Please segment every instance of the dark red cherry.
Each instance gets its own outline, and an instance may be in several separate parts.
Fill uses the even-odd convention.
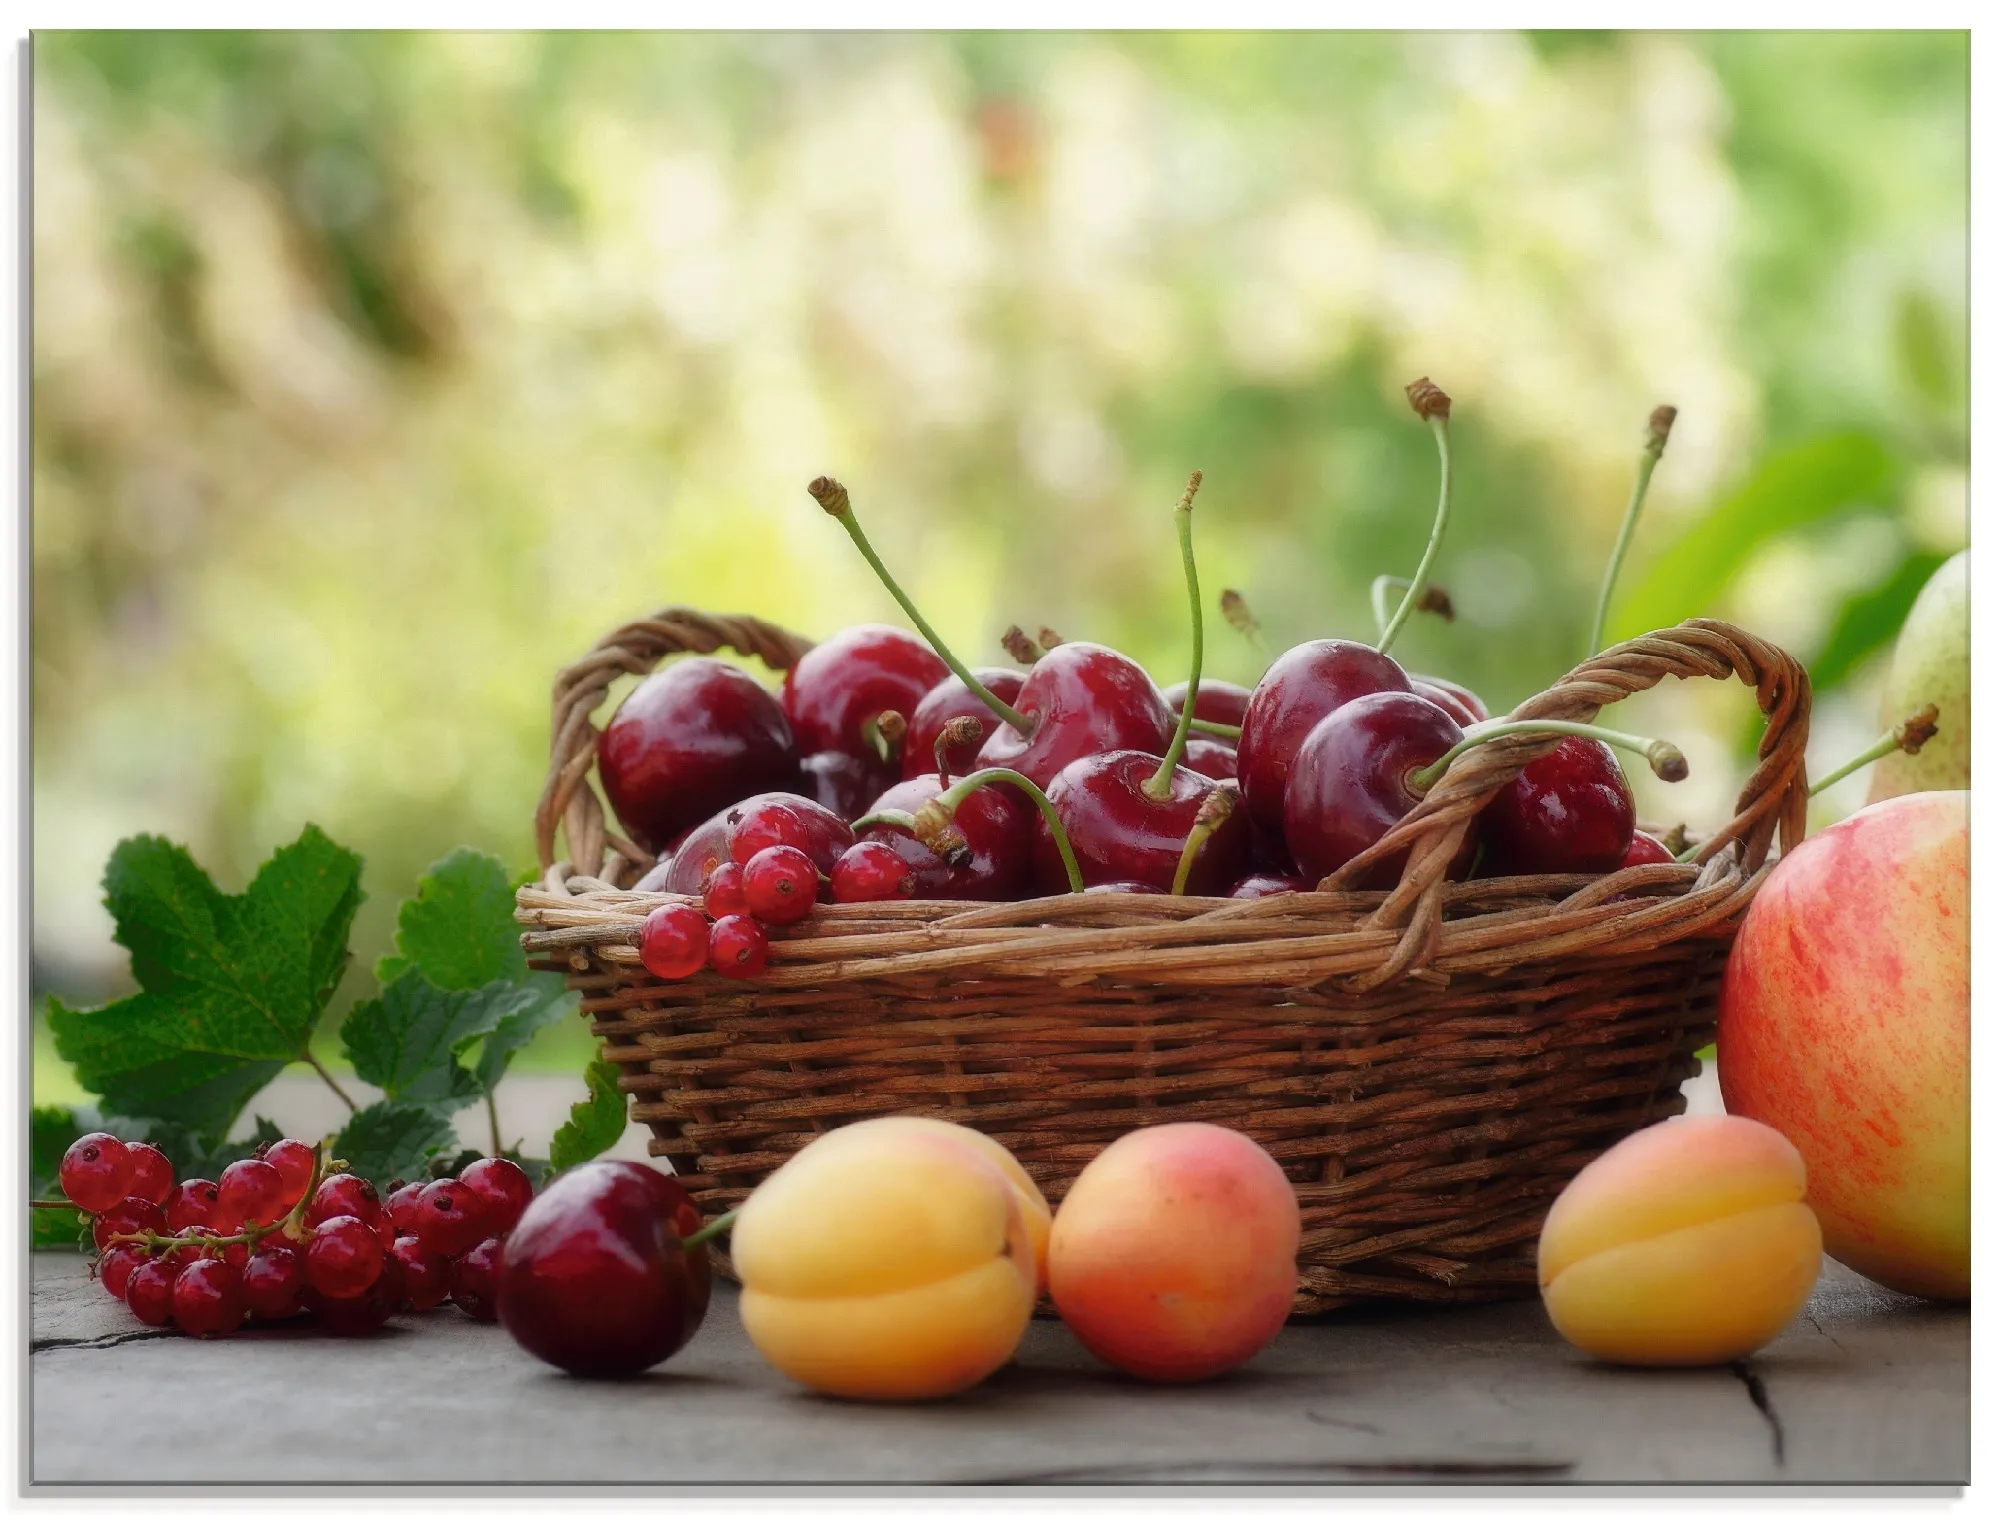
[[[1108,881],[1087,886],[1084,892],[1088,894],[1131,894],[1164,895],[1169,891],[1153,884],[1138,881],[1121,879]]]
[[[910,718],[901,754],[901,777],[908,778],[937,771],[935,747],[946,722],[958,716],[969,716],[981,722],[980,739],[947,748],[947,756],[952,774],[962,776],[973,768],[984,740],[1004,722],[955,675],[949,675],[925,694]],[[986,667],[971,669],[980,684],[1010,705],[1018,696],[1027,677],[1020,670]]]
[[[1290,892],[1311,892],[1316,884],[1297,874],[1252,873],[1238,880],[1228,891],[1228,897],[1235,899],[1252,899]]]
[[[498,1317],[521,1347],[566,1372],[589,1377],[628,1377],[642,1372],[678,1351],[702,1323],[710,1298],[711,1278],[707,1248],[686,1249],[682,1239],[700,1229],[702,1220],[677,1182],[628,1162],[590,1162],[564,1173],[530,1204],[501,1251]]]
[[[745,864],[758,853],[772,846],[790,846],[804,853],[820,872],[827,872],[855,838],[849,825],[837,815],[803,796],[759,796],[732,807],[726,814],[729,857],[739,864]]]
[[[1488,707],[1478,695],[1466,687],[1449,680],[1426,674],[1409,674],[1412,689],[1437,703],[1463,725],[1483,722],[1491,718]]]
[[[777,806],[790,810],[804,823],[811,845],[802,848],[825,871],[853,838],[851,830],[837,814],[811,800],[792,792],[765,792],[723,808],[691,831],[669,863],[661,885],[665,892],[700,897],[711,873],[721,864],[730,861],[731,828],[741,817],[757,815],[764,806]]]
[[[847,627],[811,648],[787,673],[780,700],[802,752],[841,751],[865,758],[876,754],[868,734],[870,722],[888,709],[908,719],[926,693],[948,675],[946,666],[924,641],[910,632],[882,624]]]
[[[1003,779],[975,790],[959,804],[952,822],[966,841],[966,851],[949,863],[908,832],[887,824],[865,830],[866,837],[893,850],[912,870],[914,897],[993,901],[1018,899],[1030,892],[1036,811],[1024,794]],[[944,790],[937,775],[932,773],[905,780],[878,796],[875,809],[914,812]],[[1065,882],[1056,892],[1067,892]]]
[[[1285,839],[1304,876],[1316,883],[1371,845],[1420,802],[1422,794],[1408,784],[1411,775],[1439,759],[1462,738],[1462,728],[1435,704],[1410,691],[1372,693],[1345,703],[1319,721],[1299,745],[1286,789]],[[1370,868],[1350,887],[1372,889],[1393,887],[1402,872],[1402,858],[1390,856]]]
[[[641,844],[658,851],[678,833],[735,800],[760,791],[783,788],[797,782],[799,753],[779,702],[749,674],[714,658],[691,658],[670,663],[635,688],[606,727],[598,743],[598,768],[607,798],[624,829]]]
[[[1233,726],[1242,726],[1252,691],[1231,682],[1203,679],[1194,712],[1196,718]],[[1166,687],[1163,694],[1172,713],[1177,717],[1183,709],[1188,685],[1186,680]]]
[[[1068,834],[1085,886],[1118,880],[1150,884],[1163,891],[1171,889],[1187,839],[1203,801],[1219,787],[1217,782],[1184,766],[1175,767],[1168,797],[1158,801],[1143,791],[1160,767],[1159,756],[1130,750],[1091,755],[1070,763],[1047,788],[1048,798]],[[1199,850],[1185,888],[1192,895],[1221,895],[1247,868],[1249,841],[1247,818],[1239,807],[1224,820]],[[1052,833],[1038,811],[1035,838],[1035,878],[1041,892],[1052,894],[1067,890],[1067,878]]]
[[[1511,784],[1494,794],[1481,816],[1480,829],[1487,850],[1481,876],[1557,873],[1606,873],[1619,867],[1635,836],[1635,808],[1630,788],[1610,747],[1594,740],[1565,736],[1551,752],[1529,764]]]
[[[1175,718],[1150,676],[1136,662],[1109,648],[1086,642],[1065,642],[1046,653],[1028,673],[1012,705],[1036,722],[1027,734],[1006,723],[996,728],[979,752],[977,767],[1011,767],[1046,790],[1057,774],[1079,758],[1121,749],[1162,756],[1173,737]]]
[[[1251,815],[1269,830],[1285,828],[1285,790],[1291,766],[1302,742],[1323,717],[1347,702],[1370,694],[1411,689],[1406,675],[1394,660],[1364,644],[1332,638],[1303,643],[1282,654],[1266,672],[1252,694],[1242,722],[1243,735],[1238,744],[1238,778]]]
[[[1675,862],[1675,857],[1660,841],[1649,833],[1635,830],[1632,840],[1618,866],[1620,869],[1648,865]]]
[[[807,797],[844,820],[851,822],[867,812],[875,795],[897,780],[898,770],[873,756],[861,757],[847,752],[827,751],[813,754],[802,760],[800,786]]]
[[[1194,735],[1185,745],[1181,764],[1216,780],[1235,779],[1238,773],[1238,752],[1234,743],[1221,739]]]

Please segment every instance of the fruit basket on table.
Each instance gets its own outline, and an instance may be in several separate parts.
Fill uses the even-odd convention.
[[[1810,684],[1792,656],[1728,623],[1697,619],[1605,650],[1517,708],[1515,718],[1579,721],[1666,678],[1736,679],[1753,690],[1767,721],[1755,771],[1693,859],[1595,876],[1534,875],[1449,882],[1446,873],[1484,803],[1559,738],[1514,734],[1463,753],[1409,815],[1342,873],[1401,854],[1401,880],[1391,891],[1328,890],[1238,900],[1134,894],[1071,894],[994,904],[923,900],[824,905],[772,938],[768,971],[748,982],[706,971],[669,983],[640,966],[639,925],[663,896],[629,889],[655,857],[610,827],[590,780],[598,733],[590,718],[618,675],[647,673],[669,655],[733,649],[783,671],[812,643],[757,618],[667,609],[616,630],[556,680],[551,771],[535,821],[543,876],[517,895],[530,955],[567,974],[657,1156],[668,1158],[707,1215],[722,1214],[817,1133],[869,1116],[918,1114],[971,1124],[1010,1148],[1054,1203],[1097,1151],[1137,1125],[1197,1119],[1237,1128],[1262,1143],[1294,1183],[1303,1217],[1296,1315],[1375,1298],[1462,1303],[1533,1292],[1535,1240],[1548,1205],[1578,1168],[1628,1132],[1685,1109],[1680,1087],[1713,1034],[1721,969],[1736,928],[1777,851],[1802,839]]]

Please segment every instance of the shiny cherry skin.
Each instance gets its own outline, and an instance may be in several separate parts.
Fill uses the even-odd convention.
[[[1190,737],[1183,750],[1182,765],[1213,779],[1221,780],[1238,778],[1238,753],[1234,743],[1219,738]]]
[[[872,756],[862,757],[847,752],[827,751],[810,755],[801,761],[800,787],[805,796],[848,822],[866,814],[875,795],[896,781],[900,770]]]
[[[866,723],[889,709],[908,719],[927,692],[949,674],[946,665],[922,639],[908,631],[882,624],[847,627],[813,647],[787,672],[780,701],[803,754],[838,750],[865,758],[873,754]]]
[[[528,1208],[501,1251],[498,1316],[521,1347],[564,1371],[583,1377],[631,1377],[670,1357],[690,1339],[705,1317],[712,1286],[707,1248],[686,1249],[682,1240],[702,1227],[701,1217],[676,1181],[638,1164],[599,1160],[561,1174]]]
[[[1108,881],[1087,886],[1084,892],[1088,894],[1131,894],[1164,895],[1169,891],[1156,885],[1139,881],[1122,879]]]
[[[1437,702],[1463,724],[1473,724],[1491,719],[1489,708],[1479,695],[1461,684],[1431,674],[1409,674],[1412,689]],[[1454,707],[1465,712],[1465,716],[1458,715]]]
[[[1120,751],[1084,757],[1068,765],[1047,788],[1048,799],[1067,831],[1085,886],[1119,880],[1150,884],[1166,892],[1173,884],[1183,848],[1201,805],[1218,783],[1184,766],[1175,767],[1169,797],[1156,801],[1142,789],[1160,767],[1160,757],[1141,752]],[[1193,895],[1221,895],[1247,869],[1249,844],[1248,819],[1239,807],[1207,838],[1191,869],[1186,891]],[[1066,875],[1052,834],[1037,812],[1034,877],[1041,893],[1055,894],[1067,890]]]
[[[1046,790],[1059,772],[1079,758],[1120,749],[1163,755],[1172,739],[1175,719],[1150,675],[1134,661],[1107,647],[1085,642],[1066,642],[1047,652],[1029,671],[1013,703],[1016,710],[1035,719],[1033,729],[1026,734],[1007,723],[996,728],[980,750],[976,766],[1014,768]]]
[[[789,787],[797,782],[799,753],[779,702],[752,676],[713,657],[674,661],[645,680],[626,699],[599,737],[597,765],[606,796],[626,833],[652,850],[661,850],[674,836],[737,799],[763,791]]]
[[[709,921],[700,910],[685,904],[670,902],[652,910],[641,924],[639,951],[642,966],[658,978],[674,981],[692,976],[706,964]]]
[[[976,719],[981,725],[980,739],[946,748],[950,772],[961,777],[973,769],[984,741],[1004,722],[955,675],[949,675],[924,695],[911,717],[901,752],[901,777],[910,778],[937,771],[936,744],[947,721],[964,715]],[[1011,705],[1024,686],[1026,675],[1018,669],[982,667],[970,670],[981,685]]]
[[[1618,866],[1621,869],[1655,864],[1675,862],[1674,855],[1656,838],[1649,833],[1635,830],[1632,840]]]
[[[747,913],[747,904],[743,891],[742,866],[733,862],[723,862],[709,874],[702,891],[703,907],[710,921],[729,915]]]
[[[1481,816],[1480,829],[1486,848],[1482,877],[1552,873],[1607,873],[1619,867],[1635,835],[1636,814],[1633,797],[1613,751],[1600,741],[1565,736],[1551,752],[1529,764],[1511,784],[1494,794]]]
[[[1299,862],[1303,876],[1317,882],[1374,843],[1423,798],[1406,782],[1412,773],[1436,761],[1461,739],[1463,729],[1432,702],[1408,690],[1370,694],[1347,702],[1320,720],[1299,746],[1286,789],[1285,834],[1289,850]],[[1350,887],[1367,889],[1392,888],[1401,874],[1402,858],[1390,856],[1374,865]]]
[[[758,818],[767,807],[784,808],[803,824],[807,844],[802,847],[824,873],[854,839],[852,830],[839,815],[812,800],[791,792],[764,792],[723,808],[691,831],[673,857],[662,880],[664,892],[698,897],[703,894],[708,877],[718,865],[731,861],[730,848],[733,830],[742,820]]]
[[[468,1165],[458,1176],[459,1181],[481,1200],[493,1234],[502,1235],[511,1230],[533,1198],[533,1186],[525,1170],[511,1160],[500,1157],[483,1157]]]
[[[914,898],[995,901],[1019,899],[1030,892],[1037,810],[1024,794],[1004,782],[990,783],[970,794],[958,807],[953,822],[966,841],[967,850],[955,861],[946,862],[910,833],[889,825],[869,828],[864,834],[894,851],[911,869]],[[877,798],[876,809],[912,813],[943,790],[935,772],[904,780]]]
[[[1228,897],[1234,899],[1254,899],[1282,893],[1311,892],[1315,887],[1314,883],[1297,874],[1265,873],[1252,873],[1238,880],[1228,891]]]
[[[1294,646],[1273,662],[1252,693],[1242,721],[1243,735],[1238,744],[1238,776],[1245,802],[1254,818],[1270,831],[1285,829],[1285,792],[1290,769],[1302,742],[1322,718],[1347,702],[1374,693],[1410,690],[1409,679],[1394,660],[1364,644],[1338,639],[1323,639]]]
[[[916,890],[916,870],[891,844],[865,836],[836,863],[830,879],[832,899],[836,903],[863,903],[913,898]]]
[[[1194,712],[1196,718],[1233,726],[1242,726],[1252,691],[1239,685],[1225,681],[1203,679]],[[1178,717],[1184,707],[1188,685],[1186,680],[1166,687],[1163,692],[1173,716]],[[1225,738],[1213,738],[1218,741],[1229,741]]]
[[[721,916],[709,929],[709,964],[716,972],[726,977],[742,979],[755,978],[763,973],[767,962],[769,939],[765,927],[747,913]]]

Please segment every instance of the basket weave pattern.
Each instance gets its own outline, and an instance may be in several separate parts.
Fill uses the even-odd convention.
[[[1755,690],[1768,727],[1735,813],[1691,861],[1609,874],[1447,882],[1444,871],[1486,800],[1557,739],[1505,737],[1465,753],[1397,829],[1315,892],[1242,901],[1084,894],[997,904],[931,901],[825,906],[773,939],[768,972],[750,983],[706,973],[671,984],[639,966],[638,925],[662,897],[619,888],[654,859],[609,828],[587,779],[596,751],[591,715],[619,673],[646,673],[666,654],[732,647],[785,669],[811,644],[760,620],[670,610],[620,629],[557,680],[551,774],[536,816],[544,877],[518,895],[530,954],[567,972],[640,1120],[710,1216],[722,1212],[821,1130],[881,1114],[921,1114],[970,1123],[1008,1146],[1054,1201],[1103,1145],[1144,1123],[1209,1120],[1253,1135],[1287,1171],[1303,1208],[1298,1314],[1374,1297],[1470,1302],[1534,1289],[1533,1244],[1548,1205],[1575,1170],[1624,1134],[1685,1108],[1678,1088],[1712,1034],[1722,960],[1774,850],[1803,836],[1809,682],[1790,655],[1726,623],[1698,620],[1608,649],[1516,709],[1515,717],[1577,720],[1667,677],[1737,679]],[[1345,891],[1344,876],[1400,851],[1402,882],[1388,893]]]

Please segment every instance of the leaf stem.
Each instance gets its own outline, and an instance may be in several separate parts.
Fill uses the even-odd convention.
[[[1442,777],[1453,761],[1465,751],[1500,737],[1522,734],[1551,734],[1576,736],[1632,751],[1645,757],[1657,776],[1668,782],[1678,782],[1688,774],[1685,758],[1674,744],[1663,739],[1650,739],[1584,723],[1555,720],[1498,720],[1468,728],[1464,738],[1430,765],[1412,771],[1405,781],[1413,792],[1424,793]]]
[[[302,1059],[313,1068],[351,1113],[358,1113],[359,1107],[351,1096],[340,1086],[326,1067],[308,1047],[302,1053]]]
[[[1184,752],[1199,695],[1203,653],[1203,612],[1191,531],[1193,501],[1204,476],[1195,469],[1175,510],[1175,521],[1189,601],[1192,640],[1189,684],[1172,740],[1155,773],[1140,787],[1154,801],[1165,801],[1171,792],[1174,773]]]
[[[1452,472],[1448,425],[1451,403],[1448,397],[1427,379],[1421,379],[1406,387],[1410,402],[1434,432],[1440,462],[1440,485],[1438,505],[1429,541],[1412,577],[1411,585],[1378,641],[1377,650],[1386,654],[1415,607],[1436,558],[1450,514]]]
[[[1606,569],[1585,650],[1586,660],[1602,648],[1604,630],[1614,589],[1633,536],[1654,469],[1659,461],[1677,413],[1673,406],[1659,406],[1651,414],[1639,461],[1634,487]]]

